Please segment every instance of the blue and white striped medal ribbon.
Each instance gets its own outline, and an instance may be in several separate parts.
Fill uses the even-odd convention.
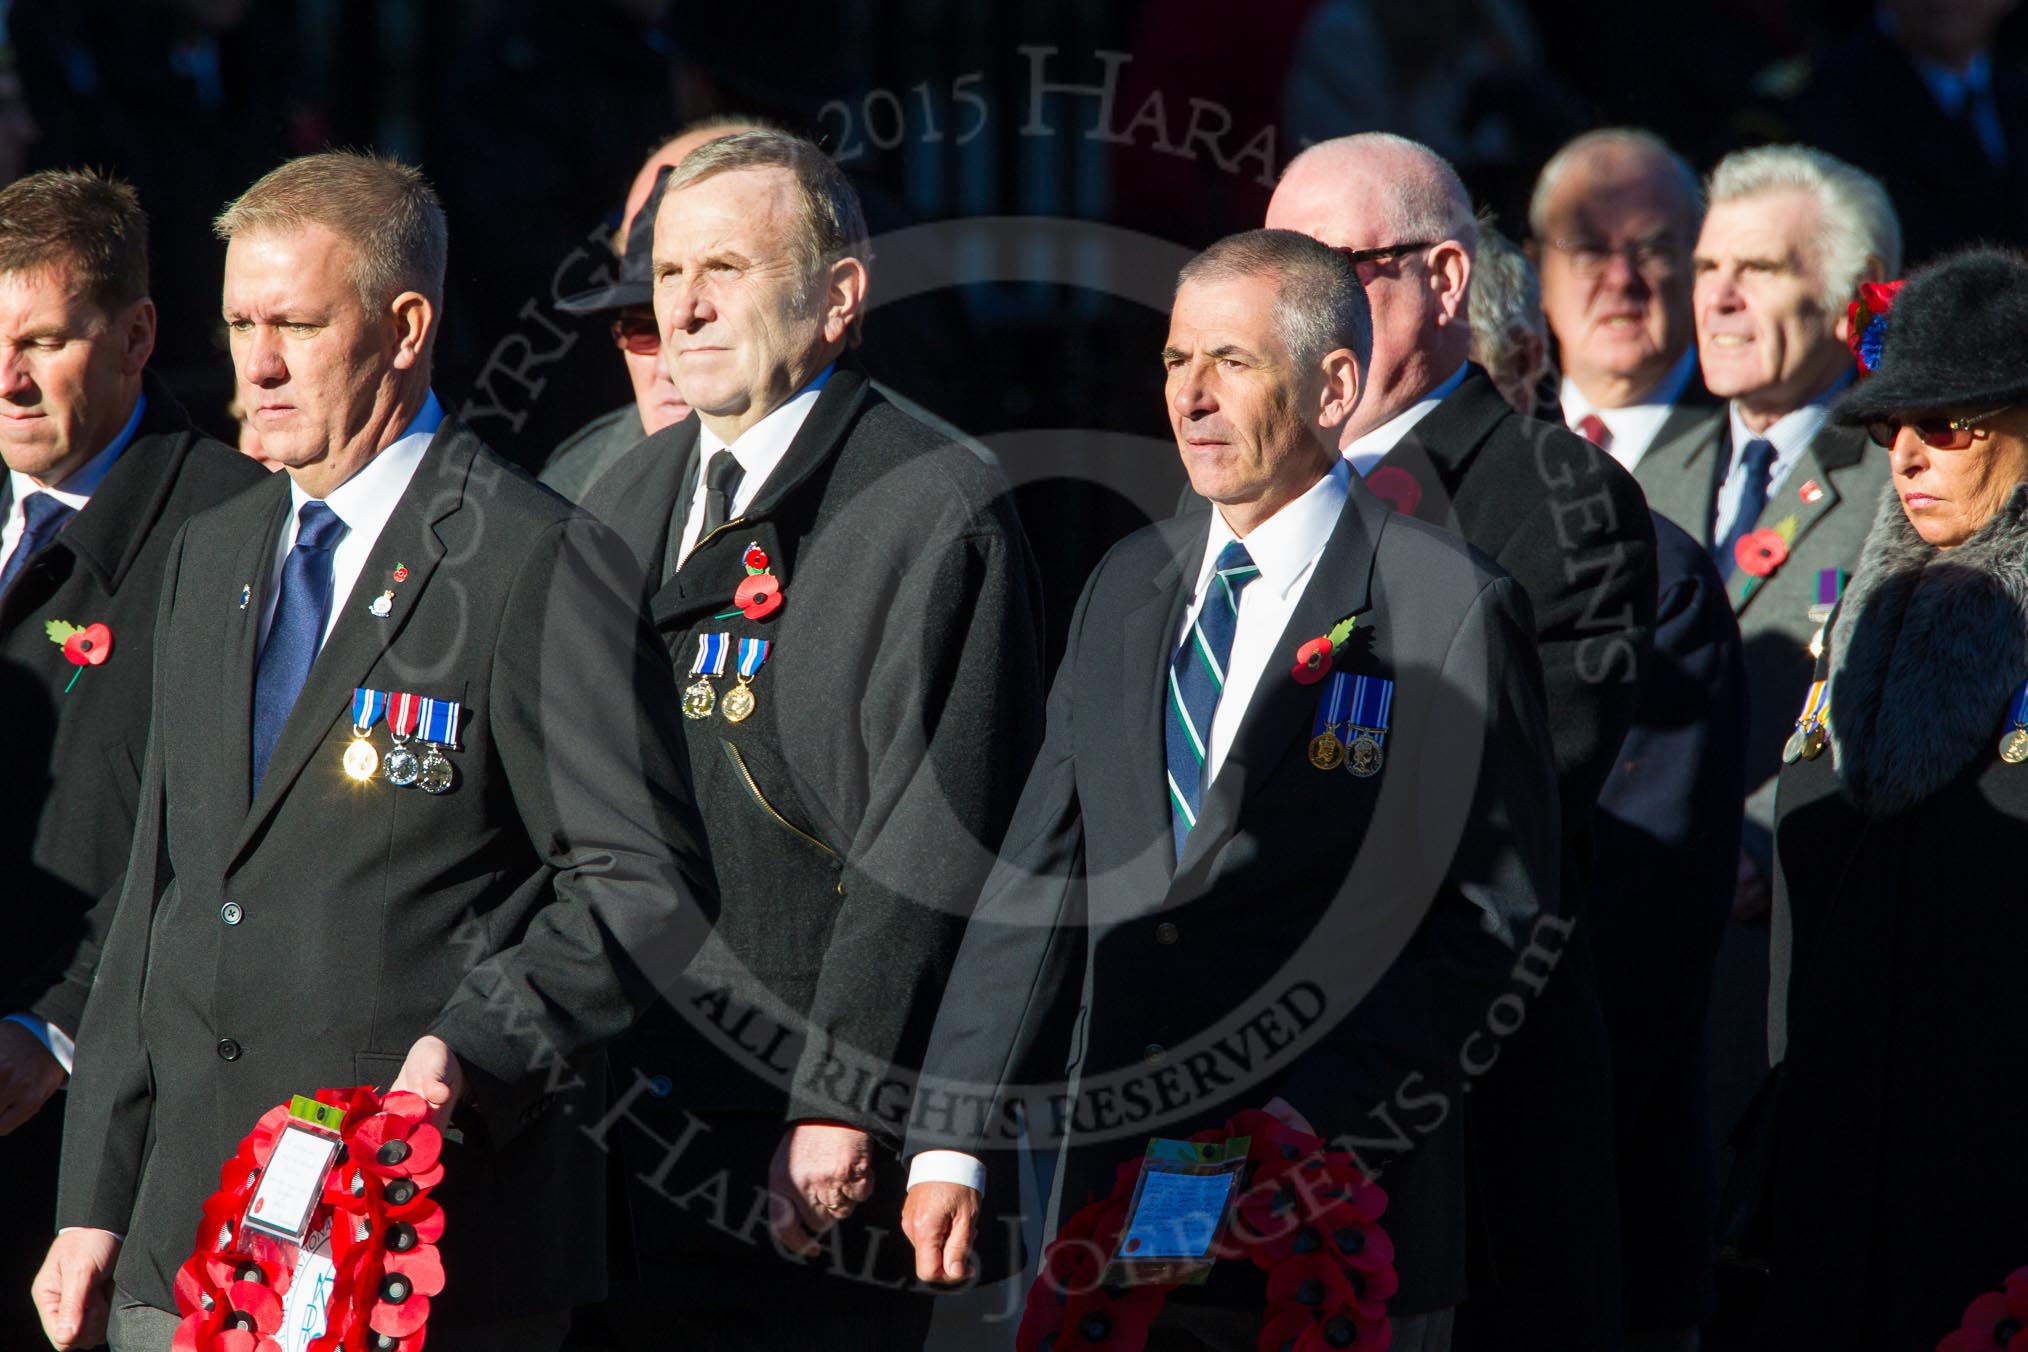
[[[1391,680],[1369,676],[1353,676],[1351,680],[1352,690],[1350,730],[1353,735],[1346,746],[1345,768],[1357,777],[1371,777],[1382,768],[1384,743],[1390,725],[1393,685]]]
[[[701,633],[698,637],[698,651],[690,673],[697,679],[683,692],[682,709],[685,717],[692,720],[708,718],[716,706],[716,693],[710,679],[723,675],[731,638],[726,632]]]
[[[770,646],[770,640],[755,638],[742,638],[739,642],[736,687],[725,696],[721,710],[727,720],[734,723],[742,722],[754,712],[756,701],[751,689],[751,682],[767,659]]]
[[[441,753],[446,745],[455,749],[460,702],[426,698],[422,700],[419,728],[419,737],[430,745],[422,758],[418,785],[427,792],[437,795],[446,791],[455,783],[455,770],[450,760]]]
[[[355,689],[352,714],[354,739],[343,754],[342,763],[347,776],[358,782],[370,781],[379,768],[379,754],[370,741],[370,733],[386,708],[387,696],[383,691],[360,687]]]
[[[1320,698],[1308,752],[1311,765],[1322,771],[1335,770],[1344,763],[1345,745],[1337,734],[1346,719],[1350,706],[1350,676],[1346,673],[1334,673],[1329,677],[1324,696]]]

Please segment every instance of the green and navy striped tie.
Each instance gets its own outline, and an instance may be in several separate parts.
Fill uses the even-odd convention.
[[[1167,684],[1166,714],[1167,782],[1175,849],[1179,860],[1200,808],[1213,718],[1225,685],[1242,590],[1260,574],[1243,545],[1233,540],[1220,551],[1202,606],[1172,661]]]

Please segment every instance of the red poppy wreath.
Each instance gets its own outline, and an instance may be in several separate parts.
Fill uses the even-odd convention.
[[[275,1146],[295,1116],[287,1103],[265,1113],[221,1170],[219,1189],[205,1202],[193,1254],[176,1275],[175,1292],[180,1320],[172,1352],[279,1352],[293,1344],[312,1352],[420,1352],[425,1343],[431,1298],[443,1290],[445,1276],[437,1244],[445,1229],[445,1215],[429,1194],[443,1176],[440,1132],[427,1122],[427,1103],[412,1092],[379,1093],[365,1087],[318,1090],[313,1101],[342,1110],[341,1142],[308,1225],[313,1258],[291,1245],[274,1243],[243,1223]]]
[[[1398,1288],[1392,1241],[1379,1224],[1387,1195],[1360,1171],[1348,1153],[1324,1150],[1324,1143],[1259,1110],[1244,1110],[1220,1127],[1188,1138],[1199,1143],[1248,1137],[1246,1169],[1230,1221],[1211,1251],[1220,1260],[1243,1259],[1267,1274],[1267,1300],[1257,1344],[1261,1352],[1319,1352],[1339,1347],[1381,1352],[1390,1341],[1386,1302]],[[1017,1352],[1138,1352],[1174,1285],[1112,1283],[1105,1278],[1110,1258],[1117,1253],[1142,1162],[1138,1158],[1121,1164],[1112,1196],[1089,1204],[1066,1221],[1045,1251],[1017,1333]]]

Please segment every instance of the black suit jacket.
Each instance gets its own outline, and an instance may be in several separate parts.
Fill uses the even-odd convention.
[[[266,478],[258,464],[197,432],[166,389],[150,377],[145,386],[147,406],[134,436],[85,506],[27,568],[0,603],[0,684],[9,713],[0,726],[0,850],[13,896],[0,957],[0,1013],[30,1010],[75,1037],[89,987],[92,961],[112,906],[86,914],[121,878],[134,825],[141,762],[146,746],[156,610],[172,540],[187,519]],[[106,663],[81,670],[69,662],[45,628],[51,621],[107,625],[114,638]],[[75,962],[82,980],[60,980]]]
[[[29,1011],[75,1036],[104,927],[110,920],[132,833],[148,728],[157,600],[173,538],[186,520],[264,478],[256,463],[196,433],[164,387],[150,377],[145,384],[147,406],[134,437],[67,529],[32,561],[0,605],[0,764],[0,863],[10,891],[0,962],[0,1013]],[[0,1284],[24,1292],[49,1244],[54,1208],[65,1094],[57,1094],[33,1121],[0,1142],[0,1172],[10,1203],[0,1225]],[[68,661],[45,627],[52,621],[107,624],[115,639],[106,664],[81,670]],[[0,1345],[32,1347],[42,1334],[26,1299],[0,1306]]]
[[[668,562],[700,474],[697,419],[687,419],[639,445],[599,481],[586,505],[612,523],[649,574],[654,622],[686,685],[701,633],[768,639],[769,658],[752,684],[757,712],[738,724],[719,713],[685,723],[722,906],[712,941],[688,978],[689,994],[651,1019],[640,1036],[639,1069],[679,1087],[638,1107],[679,1132],[687,1112],[712,1125],[655,1195],[635,1191],[636,1224],[659,1294],[674,1280],[722,1301],[731,1269],[766,1280],[775,1254],[678,1212],[668,1199],[725,1169],[741,1210],[790,1122],[839,1121],[869,1132],[882,1148],[878,1197],[841,1229],[856,1272],[873,1226],[890,1232],[875,1268],[884,1275],[912,1274],[908,1252],[890,1233],[904,1182],[897,1155],[913,1080],[958,941],[1041,737],[1040,614],[1033,560],[1000,473],[886,401],[851,361],[840,361],[785,455],[741,517],[702,539],[675,571]],[[730,601],[756,544],[783,583],[783,609],[757,623],[738,614]]]
[[[1182,1137],[1281,1094],[1326,1135],[1353,1147],[1387,1187],[1402,1290],[1391,1308],[1406,1314],[1453,1304],[1464,1296],[1468,1222],[1460,1128],[1464,1066],[1486,1048],[1473,1040],[1540,917],[1559,905],[1556,807],[1527,599],[1513,581],[1448,535],[1398,517],[1356,481],[1178,860],[1173,852],[1164,766],[1164,681],[1209,529],[1203,510],[1142,530],[1111,551],[1088,582],[1050,698],[1047,740],[959,955],[917,1099],[909,1149],[958,1148],[978,1155],[1008,1144],[1008,1102],[1025,1094],[1032,1131],[1064,1133],[1059,1203],[1065,1214],[1112,1190],[1116,1167],[1138,1156],[1149,1136]],[[1323,685],[1299,685],[1283,657],[1348,614],[1359,618],[1337,668],[1395,682],[1384,769],[1373,779],[1315,769],[1306,754]],[[1068,1065],[1040,1036],[1055,995],[1084,967],[1086,996]]]
[[[267,1107],[320,1086],[391,1083],[415,1038],[433,1032],[457,1052],[470,1081],[440,1198],[449,1217],[442,1319],[465,1323],[570,1307],[604,1290],[603,1154],[581,1128],[604,1104],[600,1044],[624,1027],[686,960],[699,927],[675,923],[709,897],[710,879],[667,695],[669,668],[638,607],[638,577],[611,534],[495,456],[453,419],[445,420],[379,537],[283,728],[258,794],[249,794],[251,699],[262,604],[291,502],[286,476],[192,519],[172,549],[156,627],[155,716],[126,881],[81,1032],[65,1139],[59,1222],[124,1233],[116,1281],[136,1298],[164,1308],[220,1162]],[[348,779],[341,769],[358,685],[462,701],[454,788],[441,795]],[[384,589],[395,593],[391,613],[377,618],[367,604]]]
[[[1598,796],[1633,720],[1650,660],[1657,592],[1654,533],[1641,489],[1616,461],[1564,427],[1516,415],[1481,369],[1472,366],[1462,384],[1412,429],[1368,476],[1370,484],[1391,469],[1410,475],[1420,490],[1415,515],[1455,530],[1513,576],[1531,600],[1544,678],[1564,836],[1564,904],[1580,914],[1592,864],[1592,818]],[[1586,929],[1579,928],[1553,978],[1534,1003],[1525,1033],[1514,1039],[1470,1106],[1475,1178],[1485,1204],[1478,1300],[1462,1315],[1457,1335],[1459,1348],[1606,1347],[1619,1336],[1617,1210],[1612,1181],[1609,1056]],[[1546,1098],[1561,1105],[1554,1121],[1539,1110]]]

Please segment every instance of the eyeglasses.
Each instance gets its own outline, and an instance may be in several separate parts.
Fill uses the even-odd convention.
[[[623,315],[612,322],[611,331],[616,346],[634,355],[653,356],[659,353],[661,341],[658,327],[652,313],[644,315]]]
[[[1668,235],[1659,235],[1617,246],[1590,239],[1557,239],[1550,242],[1551,247],[1566,257],[1571,271],[1576,277],[1588,279],[1600,276],[1614,257],[1624,257],[1635,272],[1646,278],[1666,277],[1676,272],[1681,262],[1673,240]]]
[[[1356,250],[1344,249],[1339,250],[1354,266],[1382,261],[1395,257],[1414,253],[1431,248],[1440,241],[1422,241],[1397,243]]]
[[[1960,450],[1969,447],[1974,440],[1990,434],[1977,425],[2008,411],[2005,406],[1985,413],[1952,417],[1934,417],[1914,419],[1884,418],[1869,421],[1866,426],[1870,438],[1877,446],[1892,449],[1902,426],[1911,428],[1925,445],[1934,450]]]

